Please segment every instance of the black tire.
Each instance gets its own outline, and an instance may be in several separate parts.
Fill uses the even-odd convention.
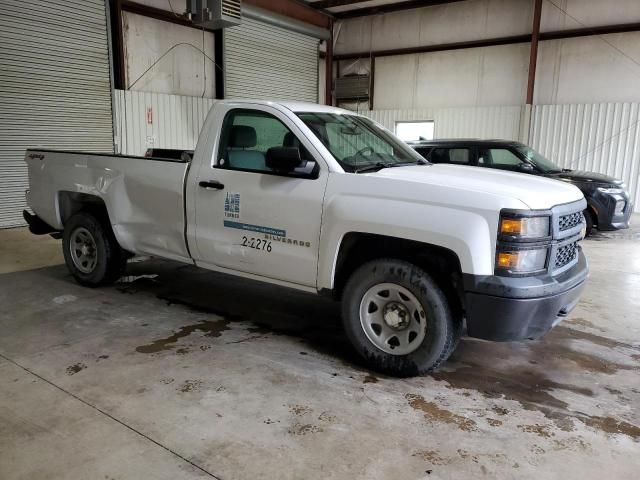
[[[585,237],[591,235],[594,227],[594,224],[593,215],[589,209],[588,208],[583,211],[586,223]]]
[[[369,367],[384,374],[404,377],[425,374],[437,369],[450,356],[461,333],[460,323],[454,321],[451,309],[443,292],[424,270],[408,262],[392,259],[381,259],[366,263],[356,270],[347,282],[343,296],[342,309],[343,323],[347,336],[357,351],[366,361]],[[390,283],[403,287],[415,296],[426,315],[426,334],[419,346],[409,353],[400,355],[385,352],[369,339],[360,320],[360,307],[367,290],[381,283]]]
[[[89,287],[96,287],[105,285],[115,282],[122,274],[126,265],[126,254],[119,245],[108,222],[91,213],[83,212],[73,215],[65,224],[62,245],[66,264],[70,272],[79,284]],[[95,244],[95,265],[88,271],[82,271],[74,261],[74,256],[71,251],[71,242],[75,231],[87,231],[91,236]]]

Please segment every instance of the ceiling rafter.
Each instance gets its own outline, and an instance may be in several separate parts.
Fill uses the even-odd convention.
[[[386,4],[356,8],[335,12],[327,10],[336,7],[350,6],[353,5],[357,7],[357,4],[366,3],[367,0],[322,0],[307,4],[312,7],[329,13],[336,18],[351,18],[392,12],[410,9],[420,8],[457,2],[465,0],[410,0],[390,3]]]

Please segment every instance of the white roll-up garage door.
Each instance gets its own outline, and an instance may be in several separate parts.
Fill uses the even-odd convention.
[[[113,134],[107,25],[104,0],[88,0],[69,2],[2,0],[0,4],[0,228],[24,224],[21,213],[25,206],[24,194],[28,182],[24,156],[26,148],[33,147],[109,152],[113,152]]]
[[[243,17],[241,25],[224,30],[225,98],[252,98],[317,102],[318,92],[318,39],[259,21]]]

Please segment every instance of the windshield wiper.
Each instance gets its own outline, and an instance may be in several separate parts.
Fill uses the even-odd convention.
[[[354,168],[353,173],[363,173],[363,172],[379,170],[385,168],[389,168],[394,166],[396,165],[392,163],[382,162],[376,162],[375,164],[371,164],[358,168]]]
[[[406,166],[413,165],[429,165],[428,160],[420,159],[415,162],[400,162],[396,163],[382,162],[377,162],[374,164],[367,165],[353,170],[353,173],[360,173],[370,171],[378,170],[384,168],[389,168]]]

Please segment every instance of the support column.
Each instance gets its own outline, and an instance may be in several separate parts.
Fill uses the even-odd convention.
[[[333,79],[333,21],[330,21],[329,29],[330,33],[330,38],[326,40],[325,67],[325,105],[333,105],[333,97],[332,93]]]
[[[526,105],[532,105],[533,101],[536,73],[538,46],[540,31],[540,24],[541,16],[542,0],[533,0],[534,2],[533,22],[530,53],[530,58],[528,74],[527,94],[526,101]]]

